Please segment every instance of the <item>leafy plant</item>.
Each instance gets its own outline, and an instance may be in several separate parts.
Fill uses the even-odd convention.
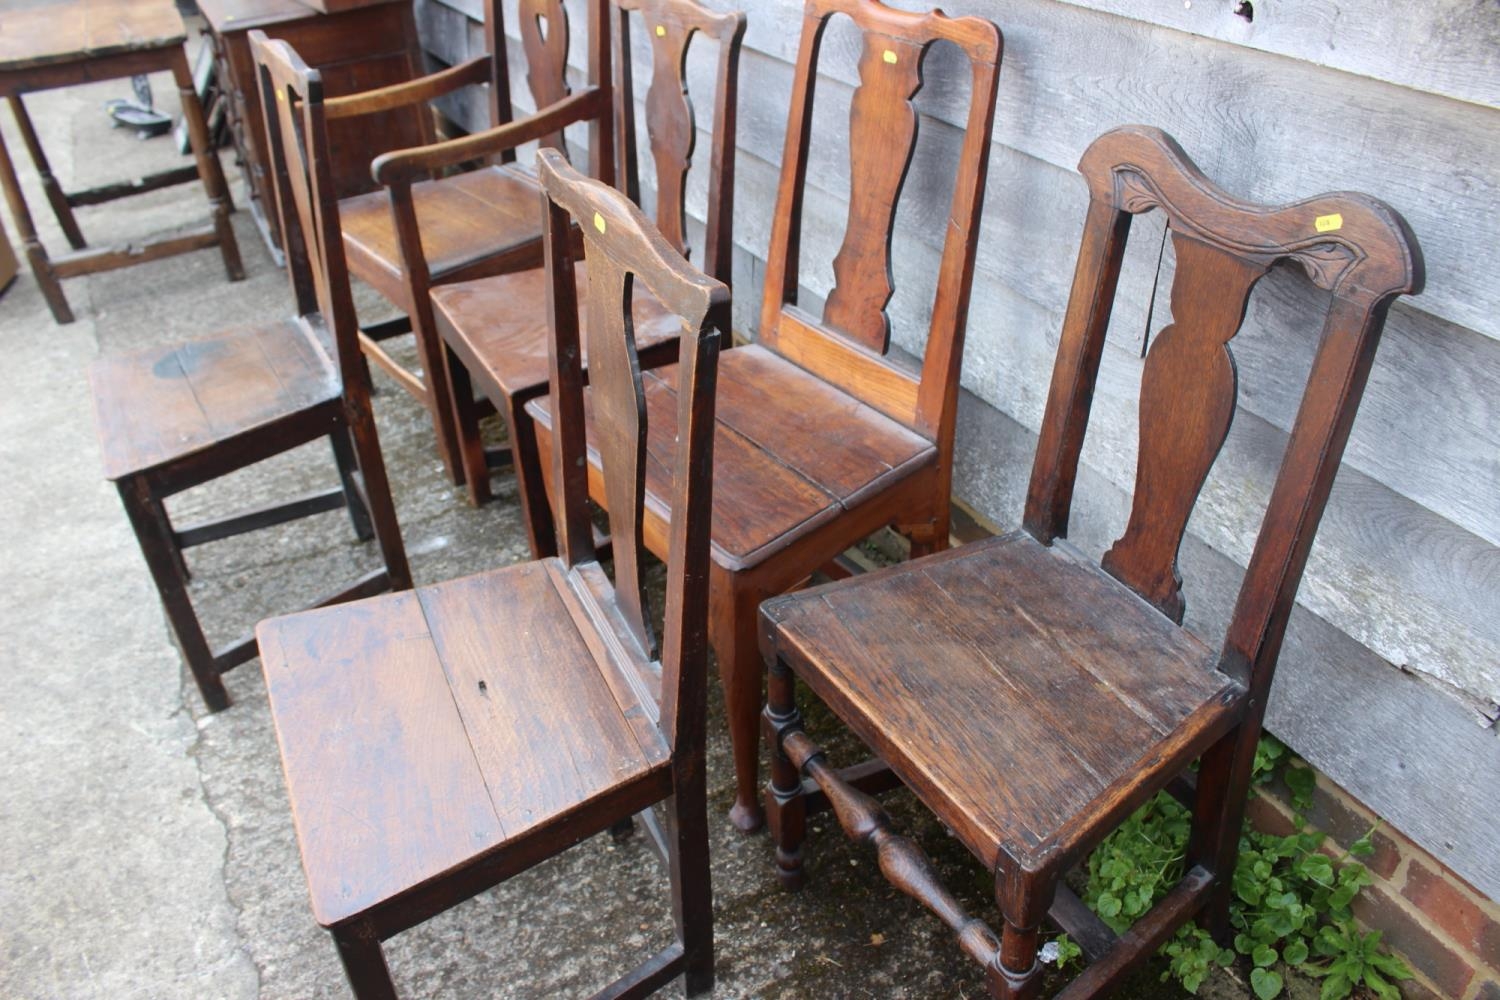
[[[1342,1000],[1361,984],[1384,1000],[1400,998],[1392,982],[1412,975],[1403,963],[1381,949],[1379,932],[1360,933],[1355,927],[1350,907],[1361,888],[1372,882],[1367,870],[1354,859],[1373,852],[1369,833],[1336,858],[1319,852],[1325,836],[1307,828],[1305,814],[1311,805],[1316,775],[1275,738],[1265,736],[1258,747],[1253,769],[1255,784],[1264,784],[1279,775],[1288,789],[1298,832],[1285,837],[1262,833],[1247,826],[1242,833],[1230,908],[1233,948],[1220,948],[1200,926],[1185,926],[1161,948],[1169,963],[1163,978],[1174,978],[1189,992],[1195,994],[1214,966],[1230,966],[1240,955],[1250,962],[1249,985],[1260,1000],[1271,1000],[1283,993],[1285,982],[1277,967],[1283,965],[1323,979],[1321,1000]],[[1191,814],[1165,792],[1145,804],[1094,850],[1088,861],[1084,900],[1116,933],[1124,931],[1182,878]]]

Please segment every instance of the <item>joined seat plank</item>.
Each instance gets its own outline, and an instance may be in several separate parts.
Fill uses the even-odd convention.
[[[327,927],[489,855],[583,810],[601,797],[659,773],[670,759],[662,739],[631,723],[602,671],[615,669],[595,656],[563,594],[568,574],[555,560],[517,565],[416,590],[269,620],[257,633],[315,915]]]
[[[412,186],[413,202],[419,223],[423,251],[433,276],[448,274],[509,249],[535,243],[540,256],[541,219],[537,209],[538,190],[534,179],[516,167],[503,166],[486,168],[436,181],[421,182]],[[388,194],[383,190],[340,200],[339,210],[344,243],[353,273],[366,275],[379,270],[393,283],[404,281],[399,247]]]
[[[171,462],[340,396],[340,382],[331,361],[296,319],[261,326],[236,329],[206,339],[97,359],[89,368],[106,477],[113,480]]]
[[[545,391],[548,380],[548,331],[545,270],[539,268],[435,287],[431,293],[432,304],[444,337],[472,374],[483,372],[506,396],[525,399]],[[633,304],[635,344],[639,352],[676,339],[681,329],[679,322],[643,287],[638,287]],[[581,300],[587,290],[587,264],[581,261],[575,267],[575,288]],[[586,312],[579,312],[580,332],[587,332]],[[587,335],[579,341],[587,365]]]
[[[1118,784],[1142,773],[1172,734],[1185,730],[1195,739],[1215,736],[1229,719],[1241,688],[1213,669],[1217,654],[1102,572],[1059,546],[1045,547],[1021,531],[770,603],[762,611],[778,630],[783,652],[798,662],[798,674],[941,815],[958,819],[954,831],[981,860],[994,867],[1002,850],[1018,861],[1039,860],[1066,843],[1079,815],[1113,806]]]
[[[899,424],[766,351],[751,345],[725,352],[720,362],[714,459],[715,483],[712,550],[716,562],[734,570],[754,565],[857,504],[866,495],[932,464],[937,448]],[[642,372],[648,415],[646,495],[648,537],[665,537],[674,448],[670,419],[677,405],[677,365]],[[549,398],[540,397],[527,404],[544,452],[552,424]],[[586,391],[591,472],[596,474],[598,461],[589,395]],[[857,450],[859,461],[842,462],[840,454]]]

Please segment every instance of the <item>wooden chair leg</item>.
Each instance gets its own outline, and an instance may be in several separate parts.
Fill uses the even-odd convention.
[[[429,296],[429,286],[423,281],[408,289],[414,298],[407,309],[424,374],[425,402],[434,427],[439,454],[450,481],[457,486],[466,485],[465,468],[454,417],[453,394],[446,357],[446,346],[437,334]]]
[[[147,484],[140,477],[130,477],[117,482],[119,494],[161,598],[168,621],[208,709],[217,712],[227,708],[230,702],[216,667],[214,658],[188,597],[186,577],[182,572],[171,527],[160,501],[152,495]]]
[[[765,716],[766,739],[771,748],[771,779],[766,800],[768,823],[775,843],[778,878],[788,890],[799,890],[805,882],[802,852],[806,823],[806,807],[801,771],[786,754],[782,741],[784,734],[802,728],[802,722],[795,698],[796,677],[785,662],[779,658],[769,667]]]
[[[491,482],[479,425],[479,409],[474,398],[472,382],[465,366],[442,339],[438,337],[452,403],[452,415],[457,454],[462,465],[470,503],[477,508],[492,500]]]
[[[504,408],[520,502],[532,559],[539,560],[557,555],[556,531],[541,463],[547,459],[540,455],[534,423],[526,412],[523,400],[507,397]]]
[[[714,983],[713,911],[708,842],[706,791],[700,759],[693,768],[681,768],[677,776],[675,793],[667,804],[667,840],[674,913],[678,936],[684,950],[684,982],[686,995],[693,996],[709,992]]]
[[[340,477],[348,513],[357,538],[366,542],[375,536],[369,513],[355,478],[357,467],[350,435],[347,427],[340,427],[329,435]]]
[[[1260,733],[1259,716],[1253,719],[1248,719],[1208,750],[1200,760],[1192,828],[1186,858],[1187,870],[1199,865],[1215,874],[1215,885],[1197,920],[1225,948],[1232,938],[1229,916],[1233,879],[1255,751]]]
[[[0,184],[22,243],[30,267],[56,322],[61,325],[73,322],[74,317],[45,249],[40,242],[33,219],[25,202],[21,186],[2,135],[0,135]]]
[[[756,588],[739,586],[732,574],[722,573],[715,566],[714,571],[720,582],[711,607],[711,634],[719,665],[736,776],[736,799],[730,814],[732,822],[741,831],[747,833],[759,830],[764,820],[759,794],[759,738],[762,709],[762,676],[765,668],[759,652],[757,629],[759,604],[768,596]]]
[[[244,270],[236,239],[229,217],[232,206],[221,164],[212,144],[184,52],[179,48],[171,56],[171,70],[178,90],[183,118],[188,128],[189,140],[208,199],[214,228],[226,273],[231,282],[244,279]]]
[[[356,412],[346,412],[347,431],[352,440],[354,455],[364,486],[364,495],[371,523],[393,590],[409,590],[413,584],[373,418],[365,401]]]
[[[997,898],[1004,920],[999,950],[986,969],[989,991],[996,1000],[1033,1000],[1039,993],[1043,977],[1038,955],[1040,944],[1040,926],[1050,907],[1055,894],[1056,883],[1053,877],[1017,873],[1011,878],[997,878]]]
[[[396,1000],[397,994],[386,963],[378,936],[369,927],[359,926],[354,928],[335,930],[332,934],[352,992],[358,1000]]]
[[[83,249],[87,246],[66,195],[52,171],[28,113],[20,95],[10,95],[9,100],[20,134],[40,177],[43,189],[59,225],[72,248],[76,250]]]

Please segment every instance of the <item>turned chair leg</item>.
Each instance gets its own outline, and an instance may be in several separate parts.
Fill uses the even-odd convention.
[[[352,992],[358,1000],[396,1000],[397,994],[384,957],[379,938],[372,929],[364,926],[331,931]]]
[[[710,992],[714,983],[714,958],[712,896],[708,836],[706,792],[701,766],[688,777],[679,771],[675,793],[667,804],[666,840],[668,845],[671,888],[677,932],[684,950],[684,983],[686,995],[693,996]]]
[[[128,518],[134,530],[161,599],[168,622],[194,678],[206,706],[212,713],[228,708],[230,702],[217,668],[214,656],[191,604],[187,591],[187,580],[165,510],[144,481],[137,476],[118,481],[117,487]]]
[[[357,538],[362,541],[367,541],[374,537],[374,531],[366,504],[360,493],[355,477],[357,467],[352,442],[348,428],[340,427],[329,435],[330,441],[338,469],[347,511]]]
[[[784,887],[790,890],[800,889],[805,881],[802,852],[806,822],[806,806],[800,769],[788,757],[782,744],[784,733],[801,729],[802,723],[795,699],[796,677],[779,656],[769,669],[765,715],[766,740],[771,747],[771,779],[766,800],[767,817],[775,844],[778,875]]]
[[[1040,926],[1052,903],[1056,888],[1055,876],[1037,875],[1025,872],[1015,872],[1007,876],[997,872],[996,896],[1004,921],[999,950],[986,970],[989,991],[996,1000],[1035,1000],[1042,984],[1042,969],[1038,957],[1040,945]]]

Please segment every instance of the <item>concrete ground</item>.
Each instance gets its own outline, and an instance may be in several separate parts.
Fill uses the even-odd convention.
[[[0,712],[0,997],[319,997],[348,995],[333,947],[310,916],[257,660],[227,675],[234,706],[219,715],[205,714],[177,654],[119,501],[101,474],[85,373],[91,359],[284,314],[292,307],[285,277],[270,261],[245,210],[234,216],[248,278],[229,284],[213,250],[65,283],[79,321],[55,326],[28,272],[0,300],[0,340],[8,389],[0,402],[0,559],[0,647],[6,684]],[[777,887],[767,837],[737,835],[726,821],[731,777],[717,686],[711,693],[710,764],[718,997],[978,997],[983,980],[935,919],[883,882],[869,852],[854,849],[826,820],[813,824],[807,890],[792,896]],[[663,875],[638,837],[619,846],[601,836],[387,944],[398,986],[412,997],[585,996],[663,942],[670,920]],[[525,558],[512,479],[498,476],[496,503],[472,510],[442,477],[429,424],[412,400],[382,379],[375,410],[417,582],[429,583]],[[355,543],[342,512],[192,550],[193,595],[213,640],[233,639],[266,615],[295,608],[374,564],[372,546]],[[35,95],[29,103],[57,172],[72,189],[177,161],[168,139],[141,142],[109,128],[100,103],[127,92],[124,81]],[[331,456],[319,445],[177,497],[171,508],[181,523],[335,482]],[[191,185],[79,212],[86,235],[105,243],[202,219],[201,189]],[[985,873],[907,798],[897,795],[889,808],[935,855],[948,882],[974,911],[994,920]],[[46,244],[65,246],[28,169],[22,168]],[[226,153],[237,202],[244,207],[245,189]],[[20,152],[10,115],[3,115],[8,145]],[[157,80],[158,104],[174,104],[169,86]],[[1165,995],[1150,974],[1139,996]]]

